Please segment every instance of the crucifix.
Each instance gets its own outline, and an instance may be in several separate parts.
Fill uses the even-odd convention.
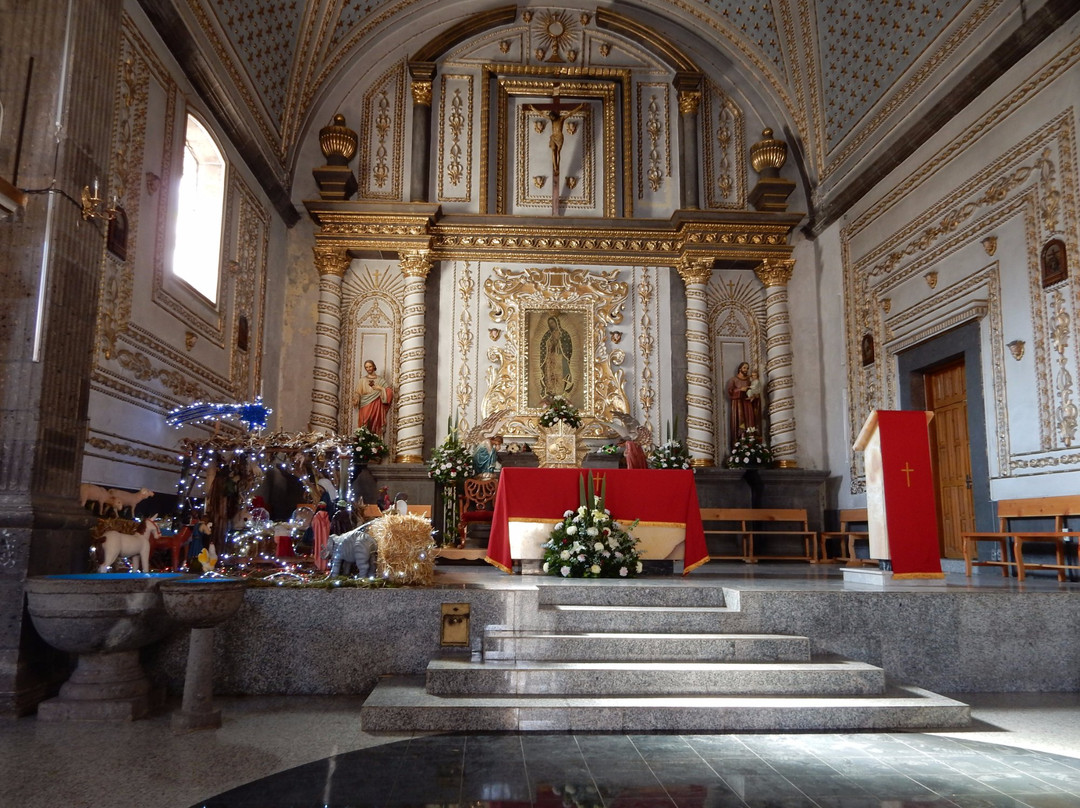
[[[565,108],[561,103],[558,84],[553,91],[552,103],[526,106],[526,110],[548,120],[551,128],[549,140],[549,145],[552,155],[552,215],[556,217],[559,213],[560,181],[560,165],[561,153],[564,142],[564,125],[567,119],[581,111],[587,105],[583,102],[571,109]]]

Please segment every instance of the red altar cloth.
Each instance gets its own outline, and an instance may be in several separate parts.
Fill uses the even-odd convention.
[[[590,472],[595,478],[606,477],[606,507],[614,518],[626,527],[636,519],[646,522],[681,525],[685,529],[684,558],[684,574],[709,561],[701,519],[693,472],[689,470],[650,470],[556,469],[518,468],[502,468],[498,487],[486,561],[508,572],[512,570],[509,531],[510,520],[561,520],[566,510],[578,508],[580,481],[583,475],[588,486]]]

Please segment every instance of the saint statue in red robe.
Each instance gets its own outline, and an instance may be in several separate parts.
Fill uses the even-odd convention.
[[[393,399],[393,389],[385,378],[379,374],[375,362],[367,359],[364,363],[365,374],[360,378],[355,397],[355,405],[359,407],[358,426],[367,428],[378,436],[382,437],[386,422],[386,416]]]

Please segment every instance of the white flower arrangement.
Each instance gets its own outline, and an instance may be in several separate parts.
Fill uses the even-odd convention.
[[[428,464],[428,472],[430,477],[440,484],[452,484],[471,476],[474,472],[474,464],[472,455],[460,441],[456,430],[451,430],[444,442],[433,450],[432,456]]]
[[[582,503],[576,510],[565,510],[562,522],[555,526],[548,541],[543,544],[544,555],[543,572],[564,577],[633,577],[641,573],[642,567],[636,541],[630,533],[637,524],[637,519],[626,529],[613,519],[604,505],[604,487],[599,496],[593,496],[591,475],[587,491],[582,477],[580,492]]]
[[[677,438],[678,428],[678,422],[676,418],[674,430],[669,422],[667,429],[667,439],[665,443],[654,447],[649,457],[649,467],[657,469],[691,469],[689,452],[683,443]]]
[[[769,446],[762,442],[755,427],[748,427],[733,445],[725,463],[728,468],[745,468],[766,465],[772,462],[773,458]]]

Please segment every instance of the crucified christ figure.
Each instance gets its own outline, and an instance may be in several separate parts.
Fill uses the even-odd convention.
[[[558,105],[558,97],[556,96],[554,105],[545,105],[546,109],[539,109],[531,104],[526,108],[530,113],[546,118],[550,121],[551,131],[549,142],[549,147],[552,153],[553,167],[553,182],[557,188],[557,182],[560,175],[560,160],[564,137],[563,131],[565,121],[570,117],[578,113],[585,107],[585,102],[570,110],[559,110]]]

